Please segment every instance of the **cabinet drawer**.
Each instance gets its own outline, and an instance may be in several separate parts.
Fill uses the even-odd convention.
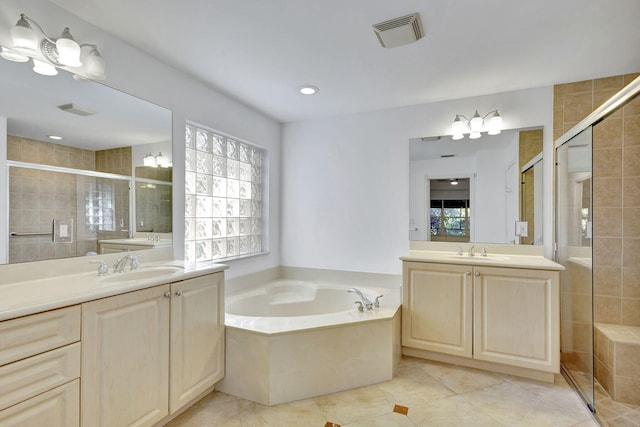
[[[1,411],[0,412],[0,425],[4,427],[75,427],[79,426],[79,380],[77,379],[71,382]]]
[[[80,328],[81,310],[79,305],[66,308],[42,313],[11,320],[0,322],[0,366],[81,340],[80,339]]]
[[[0,367],[0,406],[0,410],[28,399],[32,397],[78,378],[80,374],[80,343],[76,343]]]

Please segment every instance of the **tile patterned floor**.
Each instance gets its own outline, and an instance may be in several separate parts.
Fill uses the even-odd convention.
[[[398,427],[433,426],[514,427],[518,426],[545,427],[598,427],[590,412],[562,377],[558,375],[554,385],[514,377],[408,357],[401,359],[398,375],[391,381],[271,407],[264,406],[215,391],[168,424],[169,427],[208,427],[213,426],[236,427],[285,426],[324,427]]]
[[[640,426],[640,406],[633,405],[614,401],[603,387],[595,380],[595,402],[596,414],[600,424],[606,427],[636,427]],[[581,388],[585,390],[589,390],[591,386],[591,376],[587,374],[575,370],[570,372],[575,381],[577,381]]]

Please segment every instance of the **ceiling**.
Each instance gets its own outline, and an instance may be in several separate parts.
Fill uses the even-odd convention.
[[[413,105],[563,83],[640,71],[640,24],[640,0],[538,0],[534,1],[478,0],[180,0],[51,0],[60,6],[142,50],[281,122],[288,122]],[[373,24],[416,12],[420,14],[426,36],[411,44],[389,49],[381,47],[372,29]],[[313,84],[321,89],[315,96],[303,96],[297,90],[303,84]]]

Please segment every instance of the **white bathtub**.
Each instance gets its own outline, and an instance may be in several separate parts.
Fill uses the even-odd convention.
[[[399,290],[357,287],[372,301],[379,295],[384,294],[379,308],[363,312],[357,311],[355,303],[360,297],[347,291],[350,285],[291,280],[277,280],[253,288],[247,291],[226,297],[226,374],[218,389],[242,398],[266,405],[273,405],[390,380],[400,358],[400,299]]]

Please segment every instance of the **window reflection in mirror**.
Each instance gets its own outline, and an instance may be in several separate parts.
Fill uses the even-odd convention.
[[[450,178],[446,179],[429,179],[430,207],[429,216],[431,241],[454,242],[469,242],[470,238],[470,207],[469,178]]]

